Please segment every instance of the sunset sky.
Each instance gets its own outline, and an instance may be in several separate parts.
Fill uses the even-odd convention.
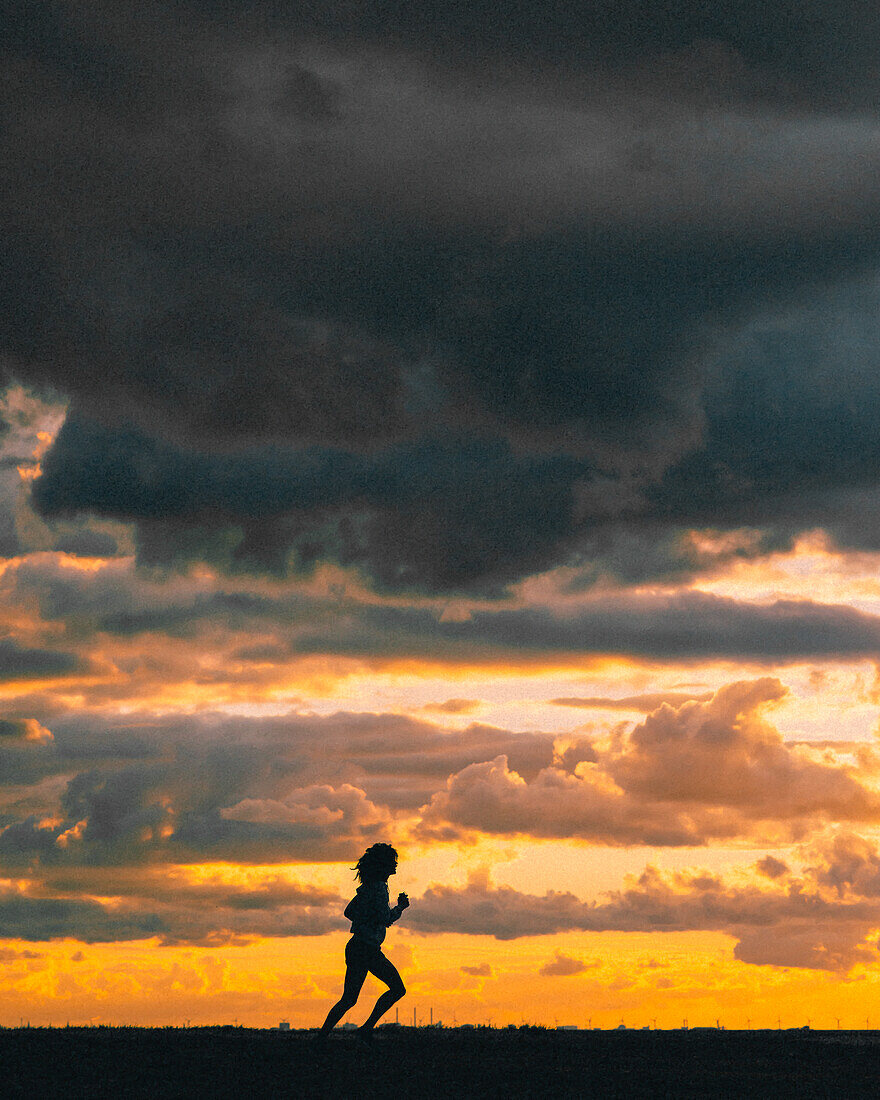
[[[218,0],[6,0],[0,4],[0,203],[0,423],[0,1025],[77,1023],[317,1025],[340,993],[353,862],[374,841],[393,842],[402,856],[392,887],[413,901],[386,944],[408,987],[399,1018],[501,1024],[815,1026],[880,1024],[880,75],[880,6],[849,0],[451,2]],[[370,980],[352,1020],[360,1023],[380,988]]]

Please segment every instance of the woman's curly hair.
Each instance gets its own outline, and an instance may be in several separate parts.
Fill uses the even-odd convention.
[[[383,877],[386,870],[395,866],[398,860],[398,853],[390,844],[382,843],[377,843],[368,848],[357,862],[353,870],[358,881],[363,882]]]

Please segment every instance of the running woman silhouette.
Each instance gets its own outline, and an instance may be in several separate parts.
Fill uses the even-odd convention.
[[[373,845],[360,857],[354,869],[356,878],[360,883],[355,895],[346,907],[344,914],[351,922],[351,938],[345,948],[346,970],[342,997],[331,1009],[320,1030],[323,1035],[332,1030],[345,1013],[356,1004],[367,974],[371,973],[389,987],[378,999],[369,1017],[358,1030],[363,1037],[370,1038],[376,1023],[392,1005],[404,996],[406,990],[398,971],[381,950],[387,927],[399,919],[402,913],[410,905],[406,893],[399,893],[396,906],[389,906],[388,878],[397,871],[398,853],[391,845],[380,843]]]

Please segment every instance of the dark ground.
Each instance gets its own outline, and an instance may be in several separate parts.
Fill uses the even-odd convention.
[[[533,1028],[489,1029],[392,1028],[380,1030],[373,1049],[365,1049],[351,1032],[337,1032],[322,1045],[310,1032],[218,1028],[148,1029],[121,1028],[0,1029],[0,1058],[4,1097],[102,1098],[239,1097],[245,1100],[328,1097],[356,1100],[369,1097],[418,1098],[564,1097],[677,1098],[874,1097],[880,1095],[880,1034],[867,1032],[750,1031],[597,1031],[563,1032]]]

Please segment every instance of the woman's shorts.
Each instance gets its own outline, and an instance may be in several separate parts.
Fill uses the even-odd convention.
[[[370,943],[356,937],[351,937],[345,948],[345,959],[347,965],[368,967],[379,959],[382,954],[380,945]]]

